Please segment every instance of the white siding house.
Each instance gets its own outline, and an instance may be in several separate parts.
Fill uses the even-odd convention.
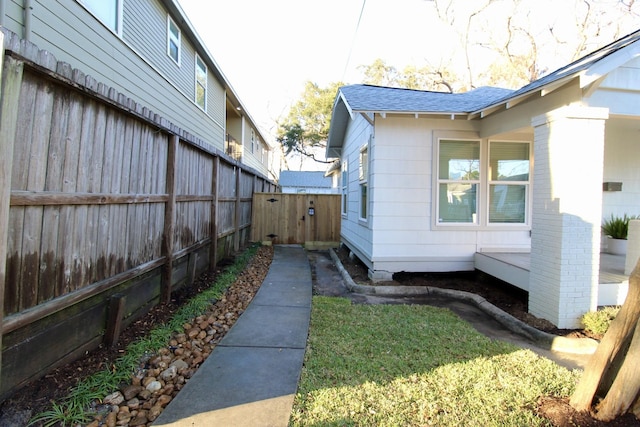
[[[4,14],[0,19],[1,26],[54,55],[58,61],[63,61],[146,107],[181,129],[192,138],[226,154],[258,171],[265,176],[277,176],[268,170],[270,147],[177,1],[173,0],[31,0],[25,9],[22,1],[0,0]]]
[[[531,257],[527,283],[515,283],[529,291],[529,309],[533,314],[547,319],[562,328],[577,327],[580,314],[596,308],[602,219],[612,214],[640,214],[640,31],[631,34],[516,91],[494,88],[480,88],[464,93],[454,94],[360,85],[341,87],[335,100],[326,157],[339,159],[343,197],[341,239],[369,268],[372,280],[389,280],[395,272],[413,272],[474,270],[476,253],[524,253]],[[622,182],[622,191],[603,192],[603,182]]]
[[[326,176],[324,172],[312,171],[293,171],[285,170],[280,172],[279,183],[282,193],[328,194],[337,193],[338,189],[333,187],[332,177]]]

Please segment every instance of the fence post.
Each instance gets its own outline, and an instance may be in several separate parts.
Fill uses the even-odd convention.
[[[23,63],[13,58],[4,56],[4,33],[0,32],[0,90],[0,98],[3,102],[0,106],[0,326],[3,322],[4,304],[8,234],[13,156],[14,142],[17,123],[19,97],[23,74]],[[3,332],[0,331],[0,348],[2,348]],[[0,375],[2,371],[2,356],[0,350]]]
[[[166,260],[162,273],[161,292],[161,302],[166,303],[170,302],[172,283],[172,279],[174,255],[174,236],[175,218],[176,196],[176,166],[177,148],[179,144],[179,137],[176,135],[171,135],[168,142],[166,180],[168,199],[165,205],[164,231],[163,235],[162,252]]]
[[[217,216],[219,200],[219,192],[218,187],[220,168],[220,158],[216,155],[213,159],[213,174],[212,172],[213,181],[212,185],[213,197],[211,208],[211,231],[210,229],[212,243],[210,249],[210,258],[209,267],[211,270],[215,269],[217,265],[218,245],[218,225]]]

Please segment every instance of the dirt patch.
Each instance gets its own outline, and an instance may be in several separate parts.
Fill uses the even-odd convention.
[[[365,285],[406,286],[428,286],[469,292],[479,295],[494,305],[518,319],[537,329],[560,336],[575,337],[587,337],[599,340],[602,337],[581,329],[558,329],[550,322],[545,319],[538,318],[528,313],[528,293],[523,290],[479,271],[467,272],[435,273],[394,273],[392,281],[373,283],[368,277],[368,268],[356,257],[350,257],[348,248],[343,246],[336,252],[345,269],[356,283]]]
[[[564,399],[553,397],[543,397],[539,399],[537,411],[539,415],[549,420],[554,427],[629,427],[640,426],[640,421],[632,414],[628,413],[609,422],[604,422],[596,420],[587,412],[578,412],[570,406],[568,399]]]

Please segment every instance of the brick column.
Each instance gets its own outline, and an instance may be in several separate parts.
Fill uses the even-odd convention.
[[[580,316],[588,311],[596,309],[598,289],[600,238],[600,229],[602,217],[602,191],[604,134],[605,122],[608,117],[608,109],[575,106],[562,108],[533,118],[534,136],[534,164],[531,263],[529,290],[529,311],[535,316],[547,319],[560,328],[578,328]]]

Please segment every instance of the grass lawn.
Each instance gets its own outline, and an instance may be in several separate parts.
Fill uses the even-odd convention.
[[[545,426],[547,422],[534,414],[538,398],[543,395],[570,396],[581,373],[570,371],[532,352],[483,336],[449,310],[426,306],[380,305],[353,305],[346,299],[315,296],[313,300],[311,326],[304,366],[290,421],[292,426],[472,426]]]

